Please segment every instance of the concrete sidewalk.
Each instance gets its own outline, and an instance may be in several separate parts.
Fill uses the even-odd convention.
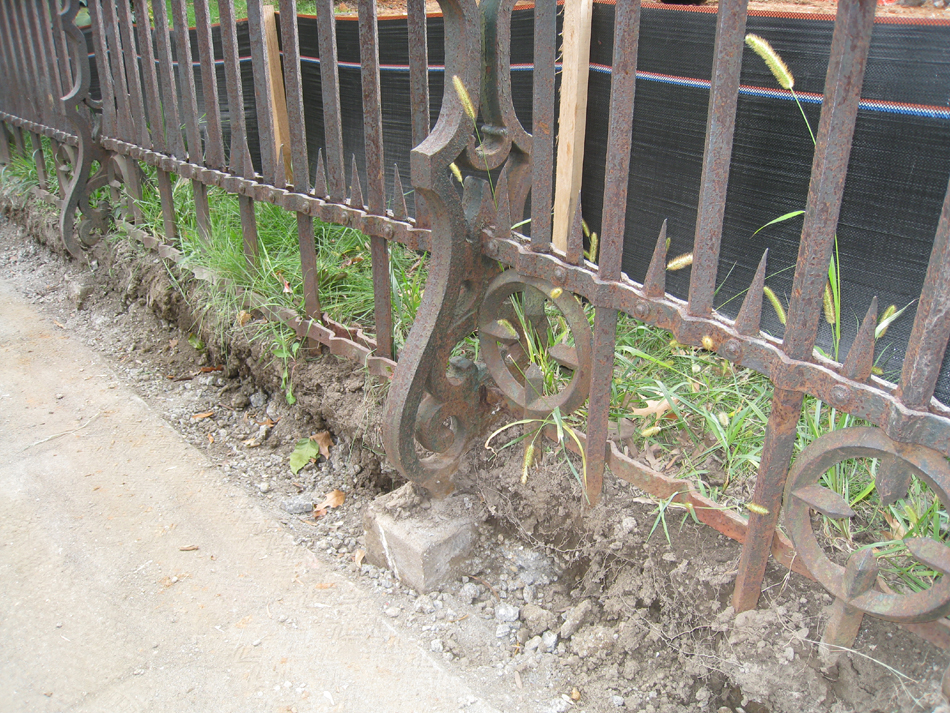
[[[303,548],[239,489],[224,483],[211,464],[115,378],[106,363],[58,327],[45,321],[7,284],[0,281],[0,712],[62,711],[268,711],[434,712],[495,710],[477,698],[462,679],[443,670],[428,653],[400,636],[378,613],[374,602]]]

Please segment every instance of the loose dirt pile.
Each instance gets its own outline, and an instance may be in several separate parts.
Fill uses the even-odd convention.
[[[896,626],[867,619],[853,651],[824,666],[815,645],[832,600],[808,580],[771,565],[759,610],[735,615],[729,604],[739,552],[738,545],[691,521],[682,510],[665,509],[625,483],[608,477],[603,506],[587,513],[579,488],[562,459],[552,456],[522,484],[519,448],[494,453],[477,447],[458,476],[459,498],[482,522],[476,555],[463,578],[423,597],[400,586],[390,574],[362,562],[361,511],[371,499],[405,485],[384,461],[378,435],[378,412],[387,387],[349,363],[325,354],[286,362],[276,357],[266,329],[233,329],[239,315],[204,313],[198,301],[210,288],[127,239],[115,239],[94,250],[91,266],[82,266],[52,251],[58,243],[51,211],[9,196],[1,198],[7,217],[0,225],[0,263],[4,276],[63,329],[109,357],[117,373],[188,439],[217,463],[226,479],[243,484],[305,545],[374,592],[401,635],[416,637],[436,656],[470,676],[476,687],[501,710],[686,712],[929,711],[936,707],[947,655]],[[288,462],[297,440],[326,431],[330,434],[329,455],[293,474]],[[429,507],[426,499],[404,489],[394,495],[405,513]],[[335,489],[346,495],[343,503],[315,518],[312,507]],[[288,405],[280,377],[287,367],[297,404]],[[231,339],[219,341],[224,327]]]

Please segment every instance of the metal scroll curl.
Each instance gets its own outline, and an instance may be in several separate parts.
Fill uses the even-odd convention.
[[[491,410],[485,400],[486,370],[465,359],[450,359],[454,346],[477,329],[477,310],[498,267],[482,254],[481,244],[495,235],[510,235],[511,215],[521,215],[530,186],[530,137],[515,117],[510,94],[510,16],[515,0],[439,0],[445,23],[447,86],[439,118],[431,133],[411,154],[412,187],[423,196],[431,214],[431,255],[424,297],[395,372],[384,415],[383,440],[389,458],[403,475],[440,498],[453,491],[452,477],[470,442],[481,430]],[[467,177],[460,196],[450,170],[452,164],[495,173],[495,184],[471,176]],[[481,117],[481,129],[476,132],[476,118]]]
[[[784,502],[786,527],[798,553],[808,569],[828,592],[854,610],[887,620],[903,623],[914,623],[936,619],[950,613],[950,550],[943,542],[927,537],[905,538],[908,554],[940,575],[931,587],[923,591],[901,593],[882,591],[877,585],[878,563],[869,549],[857,550],[851,554],[846,567],[831,561],[819,544],[812,526],[811,511],[836,519],[855,517],[855,513],[841,496],[820,484],[821,476],[840,462],[854,458],[878,458],[879,464],[875,485],[882,496],[892,501],[905,496],[911,474],[927,484],[946,509],[950,509],[950,465],[941,453],[923,446],[894,442],[878,428],[855,427],[829,433],[812,442],[798,457],[787,479]]]
[[[480,351],[487,365],[489,373],[512,407],[526,418],[545,418],[557,409],[565,416],[580,407],[589,395],[592,366],[593,337],[589,322],[576,296],[542,280],[523,276],[512,270],[507,270],[494,279],[488,289],[479,312],[479,329]],[[528,379],[531,353],[536,349],[545,351],[560,371],[570,372],[570,379],[558,393],[546,394]],[[572,338],[556,344],[550,344],[551,326],[546,304],[551,304],[563,320]]]
[[[110,211],[93,206],[91,197],[97,190],[109,185],[108,167],[111,157],[99,144],[99,120],[101,116],[101,103],[89,97],[90,69],[84,36],[74,22],[79,8],[79,0],[65,0],[61,15],[74,79],[72,88],[62,100],[67,118],[73,126],[78,137],[78,150],[60,216],[60,231],[66,248],[73,257],[82,260],[84,248],[95,246],[107,228]],[[77,236],[75,228],[77,208],[82,216]],[[93,161],[100,163],[96,173],[92,174]]]

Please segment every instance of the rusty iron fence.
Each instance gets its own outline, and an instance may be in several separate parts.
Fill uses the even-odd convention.
[[[665,291],[667,237],[661,229],[644,283],[628,279],[621,266],[636,84],[640,0],[617,0],[603,220],[597,265],[585,259],[579,212],[564,252],[551,245],[554,181],[557,29],[555,0],[538,0],[534,9],[533,132],[525,130],[512,107],[509,53],[512,0],[440,0],[446,28],[446,90],[437,120],[430,130],[425,0],[407,0],[412,127],[411,186],[416,196],[416,218],[408,216],[398,171],[386,198],[376,0],[358,3],[365,151],[365,186],[344,157],[333,1],[317,0],[325,142],[315,162],[306,154],[296,0],[279,0],[282,67],[266,34],[267,6],[248,0],[255,115],[246,117],[233,6],[219,0],[222,56],[214,54],[208,0],[193,0],[199,56],[193,58],[184,0],[169,0],[173,21],[169,27],[165,1],[121,0],[88,0],[92,41],[102,100],[92,99],[86,38],[76,26],[77,0],[0,0],[0,161],[9,162],[14,151],[33,156],[42,182],[47,172],[40,135],[51,139],[61,195],[39,194],[60,207],[62,240],[77,259],[107,231],[112,209],[92,198],[100,188],[133,198],[122,210],[134,224],[143,162],[156,169],[167,242],[157,247],[174,258],[176,229],[171,174],[193,184],[199,233],[209,234],[209,185],[239,196],[244,252],[250,266],[259,258],[254,201],[270,202],[296,214],[305,296],[303,311],[271,310],[302,338],[360,362],[373,374],[392,378],[382,426],[387,455],[403,475],[438,496],[448,495],[461,458],[487,427],[500,391],[518,418],[546,419],[556,409],[564,416],[586,405],[587,497],[596,506],[606,470],[656,496],[686,504],[699,520],[743,543],[733,598],[736,611],[756,607],[769,557],[819,582],[837,601],[823,641],[845,647],[853,641],[864,613],[904,624],[948,648],[950,635],[943,624],[921,626],[950,614],[950,551],[939,539],[913,538],[904,542],[913,556],[936,573],[934,585],[920,592],[893,592],[881,583],[873,550],[858,550],[841,566],[822,549],[813,529],[815,513],[837,520],[854,516],[848,502],[819,482],[823,473],[846,458],[878,458],[876,486],[885,505],[904,497],[912,477],[922,479],[950,512],[950,411],[932,397],[950,334],[950,187],[943,208],[898,385],[872,375],[878,307],[873,300],[843,364],[822,358],[814,350],[874,17],[875,0],[839,0],[800,247],[783,339],[760,332],[766,254],[734,321],[718,314],[713,306],[747,15],[747,0],[720,0],[689,297],[679,300]],[[685,481],[666,476],[627,456],[610,439],[608,414],[619,313],[667,330],[679,341],[765,375],[775,387],[755,489],[747,518],[718,507]],[[334,322],[320,311],[313,220],[353,227],[370,236],[375,294],[375,338]],[[398,363],[393,350],[388,247],[393,241],[430,253],[424,298]],[[539,325],[552,308],[562,315],[573,336],[567,343],[543,345],[568,377],[558,393],[540,393],[536,368],[528,364],[527,324]],[[872,424],[828,433],[793,458],[795,433],[806,393]],[[271,109],[275,75],[285,90],[289,147],[274,140],[281,130]],[[457,343],[477,332],[482,363],[452,356]],[[261,139],[260,171],[256,170],[246,143],[251,119]],[[205,117],[199,121],[194,73],[174,68],[198,66]],[[226,94],[230,141],[225,145],[217,95]],[[530,238],[512,228],[530,213]],[[452,170],[460,166],[469,174],[460,189]],[[223,62],[226,81],[219,87],[214,64]],[[592,328],[580,301],[594,309]],[[512,297],[523,309],[520,321],[512,311]],[[783,513],[786,535],[776,528]]]

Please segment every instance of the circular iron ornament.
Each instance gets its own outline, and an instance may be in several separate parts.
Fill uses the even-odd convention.
[[[514,407],[522,410],[525,418],[545,418],[557,408],[564,415],[572,412],[583,404],[589,393],[592,364],[593,338],[589,322],[578,300],[573,294],[540,279],[523,276],[513,270],[508,270],[495,277],[489,286],[479,311],[479,332],[480,352],[495,383]],[[526,404],[524,371],[528,365],[527,335],[521,320],[515,318],[513,307],[505,302],[517,293],[536,298],[541,305],[545,301],[551,301],[563,315],[572,334],[574,344],[542,345],[554,361],[573,372],[570,382],[559,392],[541,396]],[[547,319],[542,308],[538,317],[530,319],[536,331],[544,336],[547,332]]]
[[[902,623],[914,623],[936,619],[950,614],[950,549],[944,543],[925,537],[904,539],[910,555],[942,575],[930,589],[921,592],[899,593],[883,592],[873,588],[875,576],[865,577],[872,587],[855,586],[856,576],[829,559],[817,541],[811,522],[811,510],[838,519],[853,517],[854,513],[847,502],[836,493],[819,484],[821,476],[840,462],[854,458],[880,458],[876,484],[879,493],[892,493],[892,501],[904,496],[911,474],[928,484],[945,508],[950,509],[950,465],[941,453],[923,446],[895,442],[877,428],[855,427],[829,433],[817,439],[801,452],[789,474],[784,495],[785,524],[792,542],[807,568],[829,593],[864,613],[886,620]]]

